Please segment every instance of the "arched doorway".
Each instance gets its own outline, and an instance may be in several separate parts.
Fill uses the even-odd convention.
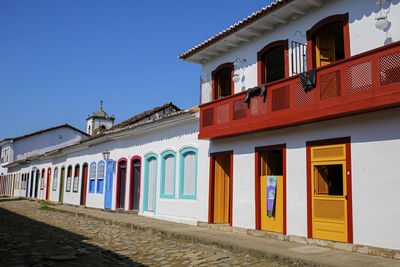
[[[122,210],[125,206],[125,193],[126,187],[125,189],[126,181],[127,161],[125,158],[118,160],[118,166],[117,181],[116,200],[116,208],[122,208]]]
[[[65,168],[63,165],[61,168],[60,183],[59,200],[59,202],[63,202],[64,191],[65,177]]]
[[[111,209],[112,205],[112,194],[113,182],[114,162],[111,158],[107,163],[106,177],[105,194],[104,201],[104,205],[105,209]]]
[[[140,192],[140,182],[141,164],[141,160],[139,156],[136,156],[131,159],[131,165],[130,186],[129,210],[138,210],[139,206]]]
[[[50,189],[51,173],[51,169],[49,166],[47,173],[47,177],[46,192],[46,200],[49,200]]]
[[[38,191],[39,187],[38,189],[39,181],[40,171],[38,170],[37,169],[36,174],[35,185],[34,198],[37,198],[38,194]]]
[[[82,170],[81,188],[80,201],[80,205],[86,205],[86,187],[87,183],[88,169],[88,163],[85,162],[83,165]]]

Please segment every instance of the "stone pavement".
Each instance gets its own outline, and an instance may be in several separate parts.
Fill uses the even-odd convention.
[[[55,234],[50,243],[58,242],[51,253],[43,250],[29,256],[32,260],[36,259],[39,265],[43,259],[50,264],[55,263],[60,264],[56,257],[74,257],[68,262],[85,266],[88,261],[92,263],[119,265],[133,265],[137,264],[175,266],[197,265],[206,266],[261,266],[266,265],[287,266],[291,265],[302,266],[400,266],[400,261],[342,251],[326,248],[307,246],[295,243],[245,235],[241,233],[230,233],[158,220],[145,217],[121,213],[114,213],[79,207],[59,205],[51,206],[39,209],[42,205],[36,202],[24,200],[0,202],[0,209],[2,213],[11,211],[14,216],[26,216],[32,219],[43,222],[64,231],[60,234]],[[14,242],[11,251],[16,259],[22,252],[20,246],[26,249],[33,244],[26,242],[21,244],[11,235],[4,237],[8,230],[1,225],[6,224],[5,219],[12,216],[0,214],[0,241],[5,238]],[[1,247],[4,242],[0,242],[0,255],[2,260],[10,250]],[[35,242],[47,243],[47,239],[37,236]],[[38,235],[39,231],[33,229],[28,233]],[[19,229],[26,229],[26,222],[23,226],[19,225]],[[27,235],[25,230],[20,232],[22,236]],[[0,265],[5,262],[0,261]],[[57,251],[62,248],[61,252]]]

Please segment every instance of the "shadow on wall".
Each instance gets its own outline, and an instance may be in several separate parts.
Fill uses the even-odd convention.
[[[87,238],[41,222],[36,221],[1,208],[0,209],[0,266],[29,265],[29,266],[37,264],[49,266],[55,264],[58,266],[122,266],[143,266],[127,258],[112,252],[84,242]]]
[[[254,153],[255,146],[266,146],[287,143],[287,149],[291,149],[306,148],[306,141],[311,141],[345,137],[351,136],[351,143],[364,143],[382,141],[399,140],[400,124],[393,123],[399,118],[400,112],[400,108],[395,108],[382,111],[368,113],[360,115],[313,123],[274,130],[269,130],[257,133],[252,133],[230,138],[223,138],[211,141],[208,153],[212,152],[225,151],[234,149],[235,155]],[[374,127],[369,126],[372,120],[374,123]]]

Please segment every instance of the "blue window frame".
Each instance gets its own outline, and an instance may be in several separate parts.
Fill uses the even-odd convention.
[[[145,169],[144,178],[144,194],[143,207],[143,211],[152,211],[156,214],[156,194],[157,172],[157,155],[152,153],[148,154],[145,158],[144,164]]]
[[[180,161],[179,190],[179,198],[184,199],[196,199],[197,195],[197,176],[198,154],[198,149],[189,147],[191,148],[186,148],[180,151]]]
[[[104,161],[100,161],[98,162],[97,175],[97,188],[96,193],[102,194],[103,193],[104,183],[105,165]]]
[[[172,151],[165,151],[161,156],[161,164],[160,187],[160,198],[175,198],[175,188],[176,166],[176,153]]]
[[[95,191],[96,167],[96,163],[94,162],[93,161],[90,165],[89,179],[89,183],[88,192],[90,193],[94,193]]]

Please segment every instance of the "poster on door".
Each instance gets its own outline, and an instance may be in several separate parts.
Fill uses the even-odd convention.
[[[273,217],[274,215],[274,207],[276,195],[276,188],[277,180],[277,176],[267,176],[267,216],[269,217]]]

